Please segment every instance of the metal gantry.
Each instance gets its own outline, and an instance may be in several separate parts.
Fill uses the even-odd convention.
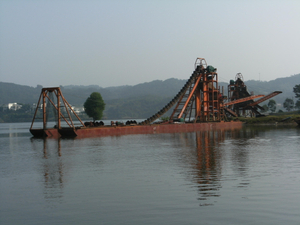
[[[49,115],[49,110],[50,106],[53,110],[57,129],[61,129],[61,119],[63,119],[69,127],[75,129],[75,126],[71,115],[73,114],[78,120],[81,124],[82,126],[86,126],[84,124],[74,111],[71,106],[66,100],[62,94],[62,93],[59,87],[53,87],[49,88],[43,88],[40,95],[35,111],[34,115],[30,129],[32,129],[34,124],[34,123],[37,119],[42,119],[43,126],[43,130],[47,128],[47,123]],[[42,117],[38,118],[38,110],[41,109],[42,113]],[[55,98],[53,96],[54,94]]]
[[[248,114],[255,115],[261,115],[261,113],[257,110],[259,109],[263,109],[262,107],[258,105],[258,104],[263,102],[283,92],[279,91],[275,91],[265,96],[266,95],[252,95],[254,94],[248,92],[247,87],[244,83],[243,81],[243,77],[241,73],[238,73],[235,78],[237,80],[230,80],[230,82],[228,86],[228,102],[223,105],[227,106],[226,111],[235,116],[239,116]],[[256,98],[261,98],[256,101],[252,100]]]
[[[197,58],[195,64],[195,71],[197,75],[191,83],[189,87],[184,94],[179,100],[176,105],[170,118],[170,120],[182,120],[188,117],[189,121],[194,120],[194,122],[219,121],[223,118],[221,118],[222,98],[222,94],[218,85],[218,75],[215,68],[211,66],[207,66],[206,60],[203,58]]]

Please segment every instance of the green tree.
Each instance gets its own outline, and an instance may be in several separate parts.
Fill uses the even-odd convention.
[[[300,99],[300,84],[296,85],[295,86],[293,89],[294,94],[295,92],[296,98]]]
[[[262,106],[263,110],[260,111],[263,112],[263,113],[268,111],[269,109],[267,105],[266,104]]]
[[[269,99],[268,106],[269,110],[273,113],[276,111],[276,101],[272,99],[270,101]]]
[[[31,106],[29,104],[25,104],[19,103],[19,104],[23,106],[18,110],[16,111],[20,112],[24,112],[25,113],[30,112],[30,110]]]
[[[102,118],[104,109],[105,109],[105,104],[100,93],[96,92],[93,92],[87,99],[84,104],[84,109],[86,113],[89,117],[92,117],[94,122],[96,121],[94,120],[99,120]]]
[[[294,107],[294,103],[293,99],[289,98],[286,98],[283,104],[283,106],[288,112],[292,110]]]

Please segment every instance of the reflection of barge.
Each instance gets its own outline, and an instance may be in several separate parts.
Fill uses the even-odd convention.
[[[89,126],[92,124],[84,124],[76,114],[72,108],[62,95],[60,88],[56,87],[50,88],[43,88],[40,96],[30,130],[33,136],[38,137],[85,137],[113,135],[134,134],[162,133],[185,132],[189,132],[201,130],[219,129],[226,128],[241,128],[242,122],[225,122],[228,115],[237,116],[237,114],[229,108],[234,104],[251,100],[255,98],[262,97],[262,95],[254,95],[224,103],[223,101],[226,97],[218,85],[218,75],[215,68],[211,66],[207,66],[205,59],[201,58],[196,59],[194,72],[183,87],[173,99],[163,108],[158,112],[146,120],[138,124],[101,126]],[[159,123],[152,123],[164,114],[172,108],[173,110],[169,122]],[[40,112],[43,123],[43,128],[37,129],[32,127]],[[55,119],[57,125],[53,128],[47,128],[47,118],[51,116]],[[72,119],[76,119],[80,122],[80,126],[75,126]],[[66,128],[62,126],[61,119],[67,126]],[[43,109],[39,112],[39,105]]]

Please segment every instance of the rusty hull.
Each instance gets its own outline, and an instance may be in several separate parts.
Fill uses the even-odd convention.
[[[158,124],[141,125],[129,126],[131,125],[123,126],[113,126],[91,127],[82,127],[74,129],[70,128],[56,129],[52,128],[43,130],[44,129],[30,129],[31,133],[36,137],[59,138],[59,137],[68,138],[82,138],[95,137],[114,136],[136,134],[145,134],[168,133],[182,133],[189,132],[204,131],[220,129],[239,129],[243,127],[243,123],[239,121],[233,121],[231,122],[216,122],[198,123]]]

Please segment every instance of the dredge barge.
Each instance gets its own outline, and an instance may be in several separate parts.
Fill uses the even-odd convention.
[[[232,116],[237,118],[242,102],[244,109],[252,109],[255,113],[257,104],[252,99],[263,97],[265,95],[241,95],[242,97],[237,96],[238,92],[228,101],[227,96],[224,96],[224,89],[218,86],[218,78],[217,69],[207,64],[204,58],[197,58],[195,64],[195,70],[182,88],[172,100],[168,104],[155,114],[147,119],[137,124],[130,123],[126,125],[120,124],[103,125],[103,123],[93,124],[95,123],[83,123],[63,96],[59,87],[43,88],[41,93],[30,129],[30,131],[34,137],[51,137],[55,138],[62,137],[78,137],[78,138],[132,134],[167,133],[201,131],[215,129],[233,129],[242,127],[242,122],[238,121],[228,121],[228,117]],[[154,122],[171,109],[173,110],[169,120],[161,122]],[[51,116],[55,118],[56,124],[53,128],[47,128],[47,119]],[[43,128],[34,128],[34,124],[38,117],[40,113],[43,124]],[[74,125],[73,119],[79,120],[80,126]],[[264,98],[264,100],[274,96],[274,94]],[[236,89],[239,90],[239,85]]]

